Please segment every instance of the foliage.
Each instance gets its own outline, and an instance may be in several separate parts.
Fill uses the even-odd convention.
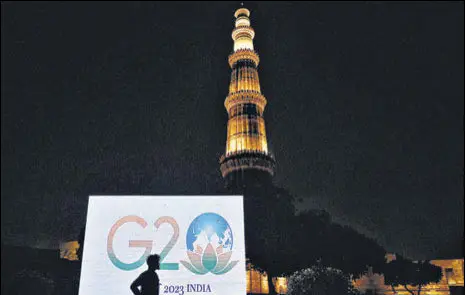
[[[244,186],[240,191],[232,191],[244,195],[246,254],[257,270],[266,271],[271,285],[271,278],[276,276],[289,275],[298,270],[307,268],[319,261],[323,264],[341,269],[345,274],[357,276],[366,272],[367,266],[371,266],[375,269],[384,264],[385,250],[374,241],[358,233],[349,227],[333,223],[328,213],[324,211],[307,211],[297,215],[292,201],[293,197],[287,190],[271,185]],[[274,290],[270,290],[272,295]]]
[[[342,226],[332,222],[329,216],[326,212],[316,212],[309,211],[299,214],[296,218],[298,223],[296,231],[300,233],[297,238],[298,244],[303,246],[299,249],[302,264],[300,268],[313,264],[318,260],[325,265],[329,265],[336,268],[341,269],[344,273],[359,276],[366,272],[368,265],[379,270],[384,264],[384,260],[385,253],[384,249],[373,240],[368,238],[347,226]]]
[[[244,192],[245,211],[246,253],[254,265],[260,269],[265,270],[272,276],[287,275],[321,261],[325,265],[336,267],[345,273],[357,276],[366,272],[368,265],[378,270],[384,263],[385,250],[374,241],[364,236],[347,226],[343,226],[333,223],[328,213],[321,211],[307,211],[296,215],[292,202],[293,198],[291,194],[284,189],[271,186],[246,187]]]
[[[354,295],[358,293],[352,285],[351,281],[348,276],[344,274],[341,270],[329,267],[325,267],[317,264],[316,266],[298,271],[291,275],[288,282],[288,295],[332,295],[336,294],[341,295]]]
[[[266,270],[272,276],[293,272],[294,270],[290,264],[288,250],[292,248],[292,233],[289,229],[293,227],[292,215],[294,210],[291,203],[285,200],[283,191],[276,190],[269,187],[257,189],[249,188],[245,193],[245,216],[246,252],[248,257],[258,269]]]
[[[430,283],[437,283],[441,280],[442,274],[442,269],[439,267],[432,264],[428,261],[423,261],[415,262],[397,255],[397,259],[387,263],[384,269],[385,281],[389,285],[394,289],[395,286],[403,286],[410,294],[415,295],[414,291],[410,289],[409,285],[417,287],[417,295],[421,294],[422,287]]]
[[[291,260],[293,256],[292,247],[295,246],[292,242],[292,233],[289,229],[293,228],[294,225],[292,217],[294,213],[294,209],[291,202],[289,202],[289,197],[284,190],[269,186],[263,187],[247,187],[244,193],[245,226],[246,254],[258,271],[267,271],[270,289],[270,294],[274,294],[274,288],[271,288],[272,284],[272,278],[284,274],[295,272],[294,264]]]

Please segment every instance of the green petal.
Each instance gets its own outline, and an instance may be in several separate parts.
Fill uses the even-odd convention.
[[[202,259],[202,263],[205,268],[210,271],[214,269],[217,263],[217,258],[216,253],[212,245],[209,243],[204,251]]]
[[[231,252],[226,252],[222,254],[218,255],[218,261],[216,267],[211,271],[214,273],[221,272],[219,271],[223,270],[231,258],[232,252],[230,251]]]
[[[230,271],[238,262],[239,261],[232,261],[231,263],[222,270],[217,272],[214,272],[214,274],[219,275],[224,274]]]

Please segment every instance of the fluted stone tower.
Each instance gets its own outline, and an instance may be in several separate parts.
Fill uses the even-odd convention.
[[[275,161],[268,149],[264,116],[264,112],[267,101],[261,91],[257,69],[259,62],[259,55],[255,52],[253,41],[255,33],[250,24],[250,11],[245,8],[240,8],[235,13],[235,27],[232,32],[232,38],[234,42],[234,51],[229,57],[229,64],[232,70],[229,92],[224,104],[229,116],[227,127],[226,153],[220,157],[220,169],[227,186],[241,187],[253,183],[270,181],[274,173]]]

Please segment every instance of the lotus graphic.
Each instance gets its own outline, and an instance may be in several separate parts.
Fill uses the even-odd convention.
[[[210,272],[217,275],[225,274],[231,270],[239,261],[233,261],[228,264],[232,254],[233,240],[232,230],[226,220],[221,216],[215,213],[204,213],[195,218],[189,227],[186,239],[187,253],[190,263],[186,261],[180,261],[183,265],[193,273],[202,275]]]

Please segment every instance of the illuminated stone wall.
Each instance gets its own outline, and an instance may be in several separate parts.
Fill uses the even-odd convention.
[[[269,294],[268,274],[265,273],[263,274],[258,271],[253,269],[252,265],[248,262],[247,267],[246,290],[248,294]],[[277,278],[273,278],[272,281],[275,288],[276,293],[281,294],[287,294],[287,279],[284,277],[279,277]]]
[[[60,244],[60,257],[61,259],[65,259],[73,261],[79,260],[77,255],[77,251],[79,248],[79,243],[76,241],[68,241],[70,242],[65,242]]]
[[[431,263],[438,266],[442,268],[443,273],[443,277],[440,284],[451,286],[464,286],[464,259],[456,259],[454,260],[432,260]]]
[[[269,294],[268,278],[266,274],[262,274],[256,270],[250,269],[248,271],[247,269],[246,289],[247,293],[254,294]]]
[[[276,292],[279,294],[287,294],[287,278],[283,277],[279,277],[277,278],[273,278],[273,283],[275,287]]]
[[[247,270],[247,277],[246,281],[247,287],[246,289],[248,294],[269,294],[268,278],[267,274],[262,274],[255,270]],[[277,294],[287,294],[287,279],[284,277],[279,277],[277,278],[273,278],[272,281],[274,285]]]
[[[450,287],[464,287],[464,259],[451,259],[449,260],[431,260],[431,263],[442,268],[443,275],[441,281],[436,284],[432,284],[422,287],[421,294],[428,295],[450,295]],[[370,291],[376,291],[376,294],[393,295],[393,294],[402,295],[411,295],[403,286],[396,286],[395,289],[396,293],[393,292],[391,286],[385,285],[384,276],[379,274],[372,274],[370,271],[367,275],[355,281],[354,284],[357,289],[363,293]],[[408,286],[410,290],[412,290],[416,293],[418,289],[414,286]]]

